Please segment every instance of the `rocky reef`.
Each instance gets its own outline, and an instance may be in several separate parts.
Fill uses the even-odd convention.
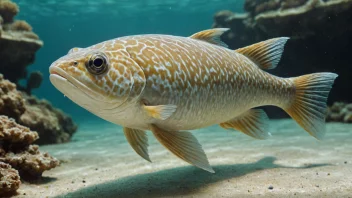
[[[26,111],[21,115],[19,119],[19,123],[24,125],[38,132],[40,138],[35,142],[38,144],[48,144],[61,143],[68,142],[73,134],[77,130],[77,126],[70,117],[60,110],[52,106],[50,102],[44,99],[40,100],[33,96],[29,96],[24,93],[21,94],[25,100],[25,105]]]
[[[0,0],[0,58],[1,62],[0,67],[0,72],[8,79],[13,82],[17,85],[19,89],[24,90],[29,94],[31,89],[39,87],[43,77],[36,72],[28,77],[26,67],[34,62],[35,58],[35,53],[42,47],[43,43],[36,34],[32,31],[32,27],[25,21],[21,20],[15,20],[14,18],[19,11],[19,7],[13,2],[9,0]],[[27,79],[27,87],[20,87],[18,83],[19,79]]]
[[[32,28],[27,22],[20,20],[14,20],[14,18],[19,11],[19,7],[15,3],[8,0],[0,0],[0,58],[1,62],[0,67],[0,114],[8,116],[15,119],[18,123],[38,132],[40,137],[36,142],[38,144],[47,144],[67,142],[75,131],[77,127],[70,117],[54,107],[46,100],[38,100],[35,96],[31,96],[31,90],[40,86],[43,78],[42,74],[38,71],[33,72],[27,77],[26,67],[34,61],[35,53],[43,44],[43,43],[36,34],[32,32]],[[27,78],[27,84],[24,88],[18,84],[18,80]]]
[[[227,10],[219,12],[215,14],[213,27],[227,27],[231,30],[223,35],[222,39],[233,49],[238,48],[275,37],[290,37],[278,67],[276,69],[268,72],[284,77],[288,77],[317,72],[335,72],[339,75],[329,97],[329,105],[336,101],[352,101],[352,95],[348,92],[352,70],[350,69],[351,62],[349,59],[352,42],[352,0],[250,0],[246,0],[244,6],[246,13],[234,13]],[[275,111],[270,117],[281,117],[286,115],[281,111]]]
[[[74,132],[77,130],[77,126],[70,117],[58,109],[54,108],[48,101],[44,100],[39,100],[33,96],[29,96],[24,92],[18,91],[15,84],[3,78],[3,77],[0,73],[0,114],[8,116],[15,119],[18,123],[28,127],[33,130],[37,131],[40,138],[35,142],[38,144],[46,144],[61,143],[69,141]]]
[[[35,53],[42,47],[43,43],[36,34],[32,31],[32,27],[25,21],[13,19],[19,11],[18,5],[9,0],[0,0],[0,58],[1,62],[0,67],[0,197],[10,195],[18,189],[22,180],[30,180],[40,177],[44,171],[52,169],[59,165],[59,161],[51,156],[47,153],[40,152],[38,145],[32,144],[50,144],[68,142],[76,130],[77,126],[70,117],[58,109],[53,107],[47,100],[40,100],[31,94],[32,89],[38,88],[41,84],[43,77],[39,71],[35,71],[29,74],[27,72],[26,67],[34,62],[35,58]],[[26,78],[27,83],[25,86],[21,86],[18,81]]]
[[[332,106],[328,108],[327,121],[330,122],[337,122],[352,123],[352,104],[350,104],[342,102],[335,102]]]
[[[0,187],[0,197],[2,193],[10,193],[16,191],[19,187],[20,183],[20,176],[24,179],[31,179],[40,177],[44,171],[52,169],[59,165],[59,161],[55,158],[51,157],[48,153],[44,153],[40,152],[37,145],[30,145],[39,138],[38,133],[30,130],[28,127],[25,127],[16,123],[15,120],[6,116],[0,116]]]
[[[0,196],[10,195],[15,193],[18,188],[19,188],[21,183],[20,178],[18,171],[12,168],[11,165],[1,162],[0,163]]]

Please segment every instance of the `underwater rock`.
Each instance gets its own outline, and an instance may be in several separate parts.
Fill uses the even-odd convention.
[[[23,150],[17,151],[9,151],[5,154],[0,155],[0,161],[2,161],[9,164],[16,169],[17,169],[22,177],[30,179],[37,178],[41,176],[43,172],[54,168],[59,165],[59,160],[51,156],[47,153],[40,153],[38,145],[30,145]]]
[[[20,178],[18,171],[14,169],[8,164],[1,162],[0,163],[0,196],[2,196],[14,194],[19,187],[21,183]]]
[[[253,15],[256,15],[265,12],[272,11],[276,11],[280,9],[285,10],[283,9],[295,8],[303,5],[309,1],[310,0],[246,0],[244,6],[244,8],[245,10]]]
[[[72,118],[67,115],[60,110],[54,107],[46,100],[40,100],[33,96],[29,96],[25,94],[22,94],[25,100],[26,111],[21,115],[19,119],[19,123],[24,125],[38,132],[40,138],[35,142],[38,144],[48,144],[61,143],[68,142],[73,134],[77,129],[77,125],[73,122]]]
[[[247,42],[250,43],[256,42],[261,40],[278,36],[289,36],[298,39],[303,39],[315,35],[330,33],[330,37],[337,37],[340,35],[351,31],[350,23],[352,7],[352,0],[329,0],[325,1],[315,0],[252,0],[246,0],[244,7],[248,14],[242,21],[245,26],[246,27],[238,26],[239,22],[231,23],[232,20],[239,21],[236,17],[237,13],[232,13],[228,10],[219,12],[215,14],[213,27],[221,26],[224,27],[230,27],[232,31],[239,29],[248,28],[258,36],[254,39],[250,37]]]
[[[345,91],[349,89],[350,79],[351,73],[349,56],[352,43],[352,0],[285,0],[246,0],[244,6],[247,13],[243,14],[232,13],[229,11],[221,11],[215,14],[213,27],[227,27],[231,30],[223,35],[222,39],[231,49],[235,49],[250,45],[264,40],[276,37],[290,37],[278,67],[274,70],[269,70],[270,73],[283,77],[289,77],[318,72],[332,71],[339,75],[329,97],[329,105],[334,101],[352,101],[352,95]],[[271,117],[287,117],[287,115],[279,110],[275,110],[275,113],[269,113]]]
[[[54,108],[47,100],[38,100],[35,96],[30,96],[23,92],[17,90],[15,84],[7,80],[0,74],[0,114],[8,116],[15,119],[18,123],[30,128],[30,129],[38,132],[40,138],[35,142],[38,144],[50,144],[68,142],[75,131],[77,130],[77,126],[70,117],[58,109]]]
[[[5,30],[16,31],[26,31],[30,32],[32,31],[32,27],[25,21],[21,20],[16,20],[16,21],[10,24],[5,25],[4,28]]]
[[[1,59],[0,71],[7,79],[14,83],[18,85],[18,82],[20,79],[27,78],[27,74],[26,67],[34,62],[35,56],[36,51],[42,47],[43,43],[36,34],[32,31],[32,27],[26,22],[22,20],[14,20],[15,15],[20,11],[17,5],[9,0],[0,0],[0,61]]]
[[[17,124],[14,119],[9,118],[6,116],[0,116],[0,162],[10,164],[14,169],[18,170],[21,176],[27,178],[33,178],[40,177],[44,171],[54,168],[59,165],[59,161],[55,158],[51,157],[48,153],[41,153],[39,150],[37,145],[31,145],[38,137],[37,133],[24,126]]]
[[[329,122],[337,122],[352,123],[352,104],[350,104],[342,102],[335,102],[332,106],[328,108],[328,113],[326,120]]]
[[[2,74],[0,74],[0,114],[2,115],[6,115],[15,119],[18,120],[21,115],[25,112],[25,107],[24,100],[20,92],[16,90],[16,85],[5,79],[4,79]]]
[[[0,0],[0,17],[1,15],[5,23],[10,23],[12,22],[14,17],[16,16],[19,11],[19,9],[16,3],[12,2],[9,0]]]
[[[257,14],[268,11],[275,10],[279,8],[281,3],[281,0],[246,0],[245,2],[244,9],[253,14]]]
[[[332,32],[331,36],[334,37],[344,32],[346,30],[336,30],[332,31],[327,28],[330,26],[341,26],[343,24],[348,24],[345,18],[341,21],[336,19],[343,16],[334,16],[335,14],[350,15],[352,5],[352,1],[346,0],[325,1],[315,0],[293,0],[281,1],[280,7],[277,10],[269,12],[263,12],[255,16],[255,20],[256,24],[261,30],[269,35],[274,36],[287,35],[285,36],[303,37],[312,36],[321,33],[318,31]]]
[[[43,80],[43,74],[39,71],[35,71],[31,73],[30,74],[30,75],[27,81],[27,87],[25,88],[25,92],[29,95],[31,94],[31,90],[37,88],[39,88]]]
[[[30,131],[30,129],[21,125],[17,124],[14,119],[9,118],[6,116],[0,116],[0,140],[4,142],[10,142],[11,144],[26,145],[32,144],[33,142],[39,138],[38,133],[36,132]]]

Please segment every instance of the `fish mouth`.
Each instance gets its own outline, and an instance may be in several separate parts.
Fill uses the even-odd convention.
[[[53,66],[53,65],[49,67],[50,79],[53,78],[59,78],[69,83],[81,91],[88,97],[92,99],[97,100],[97,99],[102,101],[105,99],[103,98],[102,98],[100,94],[97,93],[79,81],[73,77],[69,75],[62,69],[56,66]]]

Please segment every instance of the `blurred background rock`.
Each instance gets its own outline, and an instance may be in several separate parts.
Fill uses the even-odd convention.
[[[352,96],[349,91],[351,83],[352,67],[350,59],[352,40],[352,0],[245,0],[244,7],[246,13],[234,13],[229,10],[220,11],[214,15],[214,20],[213,27],[226,27],[231,29],[221,38],[233,49],[243,47],[257,42],[275,37],[290,37],[278,67],[274,70],[268,72],[283,77],[297,76],[309,73],[320,72],[334,72],[339,75],[329,96],[329,105],[337,101],[348,102],[352,102]],[[268,111],[271,118],[282,118],[288,116],[278,108],[264,107]]]

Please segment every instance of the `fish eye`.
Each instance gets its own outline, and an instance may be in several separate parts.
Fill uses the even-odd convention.
[[[89,72],[93,74],[98,75],[102,74],[106,71],[108,67],[106,59],[103,55],[93,55],[88,62],[88,64],[86,65]]]
[[[104,61],[103,58],[99,57],[98,57],[97,58],[93,60],[93,64],[95,67],[99,67],[103,66]]]

